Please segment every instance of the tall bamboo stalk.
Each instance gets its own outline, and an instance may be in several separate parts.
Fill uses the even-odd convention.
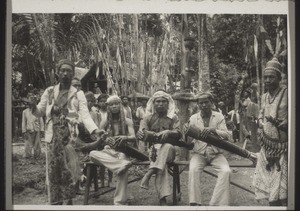
[[[196,91],[201,92],[203,90],[202,85],[203,85],[202,80],[203,74],[201,64],[202,64],[201,60],[202,56],[202,47],[201,49],[202,43],[201,33],[202,23],[202,18],[201,14],[197,14],[197,29],[199,42],[198,45],[198,90]]]
[[[260,38],[260,42],[258,42],[258,50],[256,60],[256,70],[257,86],[257,91],[259,94],[260,97],[261,93],[262,95],[260,81],[260,76],[262,79],[259,69],[259,56],[257,56],[262,54],[262,53],[261,49],[264,44],[261,42],[263,42]],[[261,16],[262,15],[258,15],[258,23],[262,23]],[[258,105],[260,105],[260,98],[259,96],[258,98]],[[261,63],[261,60],[260,61]]]
[[[207,20],[206,14],[199,14],[197,20],[198,18],[199,23],[198,32],[199,40],[198,57],[199,55],[198,70],[198,84],[199,90],[203,91],[207,91],[210,90],[210,79],[209,62],[207,44],[207,29],[206,24]]]
[[[187,35],[188,37],[188,25],[187,14],[183,14],[182,17],[182,25],[181,31],[182,29],[181,44],[182,59],[181,64],[181,74],[183,75],[185,70],[186,64],[186,50],[184,44],[184,40]],[[185,79],[182,77],[181,76],[180,85],[180,91],[183,92],[184,90]]]
[[[140,82],[141,80],[141,75],[139,57],[139,25],[138,14],[133,14],[133,26],[134,38],[133,36],[135,49],[134,53],[136,68],[137,77],[137,81]],[[141,84],[139,83],[137,83],[137,91],[141,91]]]

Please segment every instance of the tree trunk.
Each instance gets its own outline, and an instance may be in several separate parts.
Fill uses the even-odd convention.
[[[198,35],[199,43],[198,54],[199,58],[198,65],[198,91],[202,91],[204,92],[210,90],[210,79],[209,62],[207,46],[207,28],[206,26],[207,18],[205,14],[199,14],[198,16],[197,14],[198,26]]]

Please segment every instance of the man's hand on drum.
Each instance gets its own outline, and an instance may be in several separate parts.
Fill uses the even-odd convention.
[[[170,134],[172,132],[169,130],[164,130],[156,134],[159,138],[160,136],[161,143],[164,143]]]
[[[139,130],[136,135],[136,137],[138,140],[142,140],[143,139],[145,135],[143,130]]]
[[[114,147],[115,143],[116,143],[115,138],[111,137],[107,137],[109,138],[106,138],[106,144],[110,146],[110,147]]]
[[[118,146],[122,145],[122,143],[127,141],[128,139],[128,137],[123,135],[119,135],[121,136],[116,136],[114,137],[116,146]]]
[[[216,134],[216,129],[214,128],[206,127],[208,128],[204,128],[201,133],[200,136],[200,137],[204,139],[207,138],[208,135],[211,134]]]

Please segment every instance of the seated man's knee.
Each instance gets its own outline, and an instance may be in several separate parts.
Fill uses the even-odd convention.
[[[203,171],[204,170],[198,167],[200,166],[196,165],[192,164],[194,163],[190,163],[189,168],[189,174],[191,174],[198,173]]]
[[[89,157],[91,158],[95,157],[96,151],[94,150],[89,153]]]
[[[126,159],[127,158],[125,154],[120,152],[118,155],[118,158],[121,159]]]
[[[91,160],[99,158],[100,155],[101,157],[102,152],[100,151],[94,150],[90,152],[89,155],[89,156]]]
[[[174,160],[175,159],[175,155],[176,155],[174,146],[168,143],[164,143],[166,144],[163,144],[159,151],[158,157],[159,156],[167,156],[167,162],[170,162]]]
[[[167,150],[173,150],[174,148],[174,146],[173,145],[168,143],[164,143],[162,146],[162,148],[163,148]]]
[[[227,166],[222,166],[220,170],[220,173],[227,175],[225,174],[231,174],[232,171],[231,171],[230,167],[226,165]]]

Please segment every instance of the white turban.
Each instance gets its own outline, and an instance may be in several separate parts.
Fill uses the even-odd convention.
[[[169,118],[173,118],[175,114],[175,103],[171,96],[167,93],[163,91],[158,91],[153,94],[153,95],[149,100],[146,107],[146,115],[152,114],[155,113],[154,106],[154,101],[158,98],[162,97],[168,100],[168,108],[167,115]]]
[[[111,102],[116,101],[121,103],[122,102],[119,96],[115,95],[113,95],[109,97],[108,98],[106,101],[106,103],[110,103]]]

